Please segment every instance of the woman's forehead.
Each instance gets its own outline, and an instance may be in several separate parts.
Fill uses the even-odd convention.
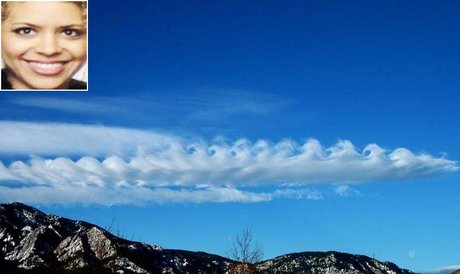
[[[37,25],[47,24],[70,25],[77,25],[83,23],[83,13],[81,7],[74,3],[70,2],[59,2],[56,1],[52,2],[9,2],[7,10],[8,11],[7,20],[10,19],[12,23],[18,22],[21,23],[27,23]]]

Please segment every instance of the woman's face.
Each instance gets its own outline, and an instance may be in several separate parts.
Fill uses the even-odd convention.
[[[8,77],[14,89],[65,89],[70,79],[85,62],[87,54],[86,47],[86,27],[81,7],[74,3],[68,2],[8,2],[7,16],[2,23],[2,58],[8,71]]]

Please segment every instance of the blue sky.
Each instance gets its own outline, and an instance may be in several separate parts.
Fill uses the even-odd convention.
[[[455,1],[215,1],[116,1],[109,4],[92,0],[89,5],[89,91],[85,93],[0,93],[0,138],[0,201],[7,202],[19,200],[34,205],[47,212],[108,227],[113,220],[118,230],[128,237],[171,248],[198,250],[225,255],[232,239],[245,227],[250,227],[269,258],[289,252],[316,250],[334,250],[367,255],[418,271],[459,264],[459,169],[460,150],[459,65],[458,50],[460,43],[459,3]]]

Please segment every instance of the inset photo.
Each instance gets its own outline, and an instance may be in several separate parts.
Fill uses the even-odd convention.
[[[87,30],[87,1],[1,1],[1,63],[2,67],[1,76],[1,91],[50,91],[67,90],[84,91],[88,90],[88,74],[87,57],[88,53]]]

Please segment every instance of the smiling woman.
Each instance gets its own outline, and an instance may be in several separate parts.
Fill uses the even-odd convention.
[[[1,89],[29,90],[33,89],[50,90],[87,89],[86,83],[72,78],[85,63],[87,58],[87,7],[86,2],[65,2],[61,1],[45,2],[36,1],[32,2],[3,1],[1,6],[2,26],[2,57],[5,67],[2,71],[2,84]]]

